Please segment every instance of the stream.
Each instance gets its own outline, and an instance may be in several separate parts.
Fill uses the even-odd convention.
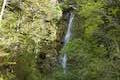
[[[66,34],[64,38],[64,46],[68,43],[70,39],[72,34],[71,29],[72,29],[72,25],[74,17],[74,14],[73,13],[69,13],[69,19],[67,20],[69,20]],[[67,65],[67,53],[64,53],[61,59],[63,60],[61,61],[62,67],[64,71],[64,73],[66,73]]]

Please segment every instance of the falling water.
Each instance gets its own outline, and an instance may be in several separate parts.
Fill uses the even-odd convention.
[[[69,41],[72,33],[71,32],[72,24],[74,16],[74,14],[72,13],[70,13],[69,21],[68,26],[67,32],[64,39],[64,47]],[[65,52],[62,58],[62,66],[64,70],[64,73],[66,73],[67,61],[67,54]]]

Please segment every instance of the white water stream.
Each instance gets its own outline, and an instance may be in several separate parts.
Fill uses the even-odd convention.
[[[74,14],[72,13],[70,13],[69,21],[68,25],[67,32],[64,39],[64,46],[68,43],[72,34],[71,32],[72,24],[74,18]],[[62,62],[61,63],[64,70],[64,73],[66,73],[67,63],[67,54],[65,52],[62,58]]]

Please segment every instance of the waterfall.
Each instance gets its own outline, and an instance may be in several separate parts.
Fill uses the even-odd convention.
[[[69,18],[68,26],[66,36],[65,34],[64,42],[64,46],[68,43],[72,34],[71,32],[72,24],[74,18],[74,14],[72,13],[70,13]],[[66,73],[67,61],[67,54],[65,52],[62,58],[62,62],[61,63],[64,70],[64,73]]]

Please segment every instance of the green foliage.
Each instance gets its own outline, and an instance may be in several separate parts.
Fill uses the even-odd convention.
[[[89,37],[90,36],[92,35],[95,30],[99,29],[99,25],[103,23],[102,18],[101,20],[102,16],[101,13],[103,10],[104,2],[102,1],[96,1],[96,2],[93,0],[88,0],[90,1],[85,2],[87,1],[81,1],[81,2],[80,6],[82,7],[78,8],[79,13],[78,11],[77,15],[78,13],[83,19],[84,17],[84,24],[81,26],[84,26],[85,30],[85,36]]]
[[[116,65],[116,67],[114,66],[113,68],[113,65],[117,64],[115,63],[109,59],[107,55],[108,55],[107,51],[103,45],[99,46],[98,46],[94,40],[90,39],[73,39],[75,40],[71,40],[65,47],[62,51],[63,53],[67,53],[68,55],[68,57],[67,72],[64,76],[63,72],[59,71],[59,74],[58,71],[55,78],[57,78],[54,80],[115,80],[119,78],[118,72],[119,74],[119,70]],[[106,75],[107,73],[107,77]]]
[[[119,62],[120,50],[120,39],[119,35],[120,31],[119,22],[120,17],[119,12],[120,8],[119,4],[120,2],[117,0],[109,0],[111,1],[105,0],[73,0],[69,2],[69,0],[66,1],[68,8],[70,4],[75,5],[76,9],[74,11],[75,16],[73,24],[73,36],[70,42],[62,49],[62,53],[67,53],[68,57],[68,59],[67,72],[65,76],[61,71],[58,70],[55,80],[115,80],[119,79],[118,80],[120,79],[119,73],[120,74]]]
[[[57,34],[56,36],[57,31],[57,27],[56,24],[62,15],[62,12],[59,6],[59,4],[53,5],[52,4],[50,1],[51,0],[33,0],[35,1],[27,0],[12,0],[10,1],[9,1],[5,8],[4,17],[0,25],[0,50],[3,50],[4,53],[9,54],[9,59],[8,57],[6,61],[12,61],[16,62],[15,66],[11,69],[15,72],[13,72],[17,79],[18,80],[41,80],[41,74],[37,68],[36,59],[41,50],[42,46],[43,48],[45,43],[50,45],[54,41],[56,40]],[[5,63],[5,60],[3,61],[0,60],[0,65],[2,61],[2,63]],[[2,4],[0,0],[0,6]],[[9,76],[8,79],[9,80],[10,80]],[[0,74],[2,75],[1,72]],[[6,75],[8,74],[3,74]],[[0,53],[2,53],[1,51]],[[9,64],[8,65],[9,67]]]
[[[120,64],[119,66],[120,60],[120,27],[119,23],[120,17],[120,0],[64,0],[64,3],[59,4],[53,3],[49,0],[10,0],[7,4],[5,10],[2,21],[0,25],[0,80],[120,80]],[[67,73],[65,75],[60,65],[55,70],[50,66],[55,64],[55,57],[57,56],[56,47],[57,46],[56,41],[59,36],[57,34],[61,33],[61,31],[57,31],[59,27],[65,26],[60,19],[62,15],[62,9],[66,14],[70,9],[75,15],[73,22],[73,35],[69,43],[62,49],[61,53],[67,53],[68,55]],[[4,2],[0,1],[0,10],[3,3]],[[52,69],[55,71],[51,72],[48,70]],[[40,70],[37,68],[44,69],[46,70]],[[44,71],[43,75],[40,71]],[[63,24],[57,23],[58,21]],[[64,29],[59,28],[62,30]]]

